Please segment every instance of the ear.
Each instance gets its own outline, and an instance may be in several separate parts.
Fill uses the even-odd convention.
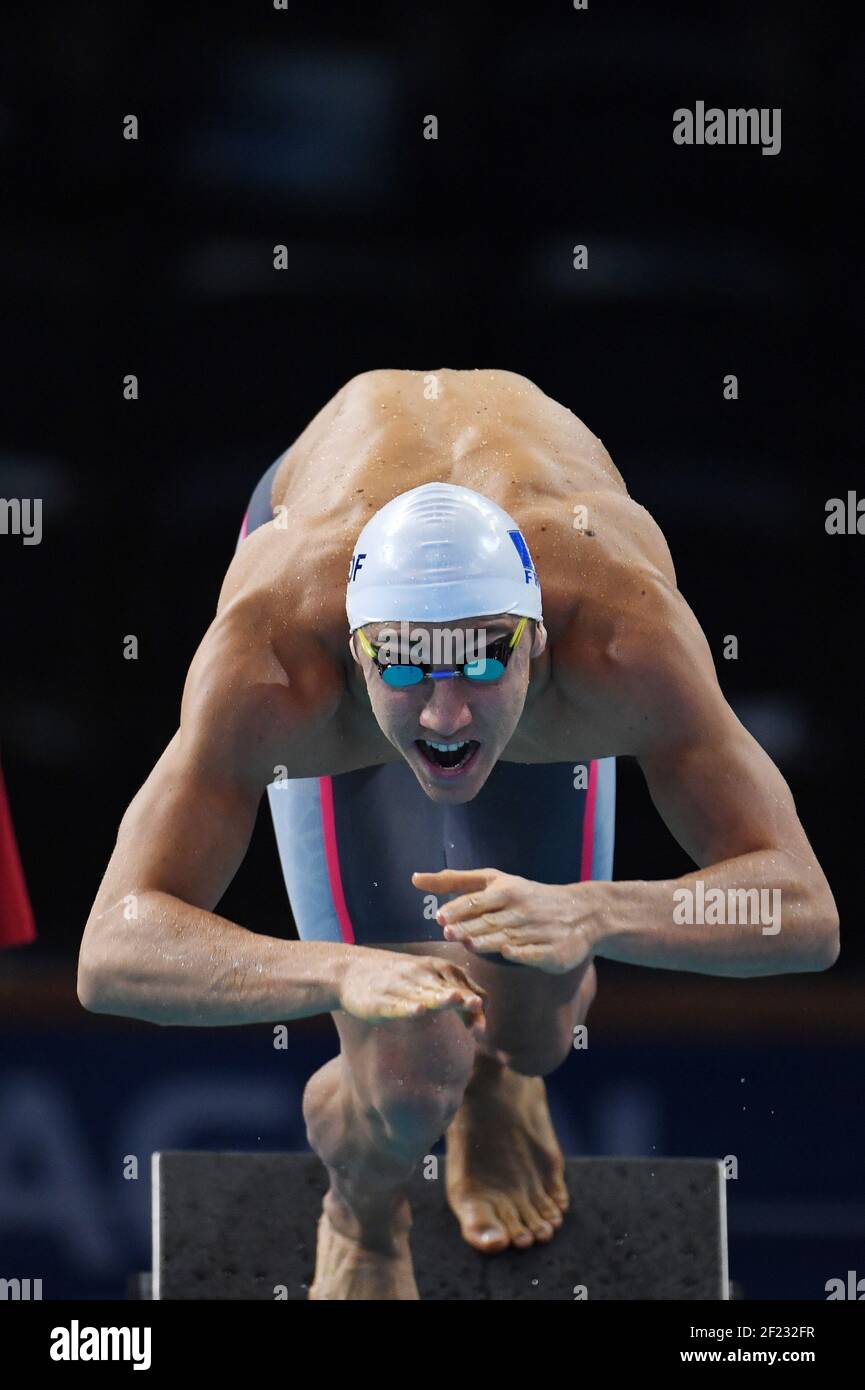
[[[361,661],[356,649],[355,642],[355,633],[353,632],[349,635],[348,644],[351,655],[353,659],[358,665],[362,665]]]
[[[530,659],[534,659],[541,655],[545,649],[547,644],[547,632],[542,620],[534,620],[534,630],[531,648],[530,649]]]

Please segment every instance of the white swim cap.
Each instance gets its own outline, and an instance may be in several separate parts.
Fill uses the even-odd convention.
[[[398,495],[373,515],[362,529],[351,558],[345,605],[351,631],[371,621],[407,621],[440,623],[479,616],[507,613],[542,619],[540,584],[525,540],[515,520],[493,501],[469,488],[447,483],[428,483]]]

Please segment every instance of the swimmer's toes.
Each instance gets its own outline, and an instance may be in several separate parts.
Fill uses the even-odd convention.
[[[548,1194],[562,1212],[566,1211],[570,1204],[570,1197],[565,1183],[563,1170],[554,1172],[546,1185]]]
[[[485,1253],[496,1253],[506,1248],[509,1243],[509,1234],[505,1222],[500,1218],[492,1201],[484,1198],[455,1200],[454,1206],[460,1225],[462,1236],[471,1246]]]
[[[519,1248],[526,1248],[534,1243],[534,1237],[527,1223],[523,1219],[515,1202],[505,1197],[499,1197],[498,1202],[498,1209],[506,1225],[512,1244]]]
[[[543,1242],[549,1241],[554,1235],[554,1227],[541,1216],[534,1203],[526,1198],[518,1199],[518,1207],[520,1216],[524,1224],[532,1234],[535,1240]]]
[[[533,1192],[533,1201],[536,1208],[543,1219],[550,1223],[553,1227],[557,1228],[562,1225],[563,1217],[561,1209],[544,1191]]]

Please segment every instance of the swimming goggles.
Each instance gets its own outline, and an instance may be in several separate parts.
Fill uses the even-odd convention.
[[[378,660],[380,647],[374,646],[359,627],[357,635],[365,652],[374,662],[384,683],[393,688],[405,688],[416,685],[428,678],[433,680],[450,678],[459,675],[474,683],[494,683],[503,677],[510,656],[520,640],[528,619],[523,616],[511,635],[507,635],[490,644],[483,656],[464,663],[456,668],[447,670],[437,670],[427,663],[389,663]]]

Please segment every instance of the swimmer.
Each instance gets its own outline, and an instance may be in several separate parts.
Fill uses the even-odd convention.
[[[601,441],[569,411],[513,372],[375,370],[348,381],[258,483],[210,625],[187,671],[177,731],[127,810],[83,935],[77,988],[85,1008],[169,1025],[216,1026],[282,1021],[330,1012],[341,1051],[308,1081],[302,1103],[309,1141],[330,1175],[320,1220],[313,1300],[416,1299],[406,1180],[443,1133],[447,1136],[447,1198],[467,1243],[484,1253],[551,1240],[570,1201],[543,1080],[567,1057],[596,992],[595,958],[707,975],[744,977],[828,969],[838,956],[838,914],[783,777],[723,699],[707,640],[681,593],[661,530],[632,497]],[[616,757],[637,759],[659,815],[697,868],[675,881],[611,881]],[[266,792],[299,941],[261,936],[214,912],[244,856]],[[678,912],[681,896],[723,902],[752,890],[780,891],[780,928]]]

